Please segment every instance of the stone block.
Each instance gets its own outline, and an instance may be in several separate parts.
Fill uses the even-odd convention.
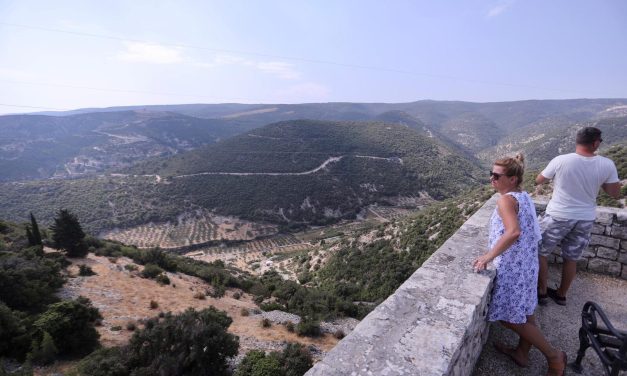
[[[618,222],[623,224],[627,224],[627,210],[620,210],[617,214],[617,220]]]
[[[622,240],[620,245],[621,251],[627,251],[627,240]]]
[[[618,255],[618,259],[617,261],[624,265],[627,265],[627,253],[621,253]]]
[[[576,262],[578,271],[579,270],[587,270],[589,259],[584,257],[581,258],[581,259]]]
[[[619,239],[615,239],[607,236],[597,235],[591,235],[590,241],[589,245],[600,245],[609,248],[618,249],[619,247],[620,241]]]
[[[627,227],[623,226],[612,226],[610,235],[615,238],[619,238],[624,240],[627,239]]]
[[[621,278],[627,280],[627,266],[624,266],[621,274]]]
[[[622,265],[619,262],[615,261],[606,260],[598,258],[589,260],[588,265],[588,270],[598,273],[611,275],[612,276],[619,276],[621,273],[621,269]]]
[[[596,255],[596,247],[592,247],[588,246],[582,253],[582,257],[589,258],[595,257]]]
[[[597,257],[604,258],[602,259],[616,260],[618,256],[618,251],[614,249],[603,247],[598,247],[597,252]]]
[[[606,227],[610,227],[599,224],[595,224],[597,223],[593,224],[592,232],[590,233],[595,234],[601,235],[605,234],[606,228]]]
[[[613,212],[600,209],[597,209],[595,222],[598,224],[607,225],[611,225],[613,221],[614,217],[615,214]]]

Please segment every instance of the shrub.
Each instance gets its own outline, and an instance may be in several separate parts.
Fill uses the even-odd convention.
[[[278,358],[285,372],[285,376],[302,376],[312,367],[313,363],[311,355],[309,351],[305,347],[300,344],[294,343],[289,343]]]
[[[143,269],[141,273],[141,275],[145,278],[154,278],[161,274],[164,270],[158,266],[154,264],[146,264]]]
[[[276,302],[271,302],[267,303],[261,304],[260,308],[264,311],[283,310],[285,310],[285,307],[282,305]]]
[[[123,354],[123,348],[117,347],[113,347],[111,348],[102,348],[95,351],[80,361],[77,366],[76,369],[79,375],[100,376],[126,376],[130,373],[127,365],[127,361]]]
[[[43,337],[41,343],[35,338],[32,343],[30,357],[34,363],[42,365],[46,365],[52,363],[58,353],[58,350],[51,335],[47,332],[44,332]]]
[[[307,317],[304,317],[299,323],[296,327],[296,333],[301,336],[315,337],[321,335],[320,327],[318,322]]]
[[[126,327],[126,328],[128,331],[132,331],[136,330],[136,324],[134,322],[131,321],[127,322]]]
[[[241,297],[241,293],[237,291],[233,293],[232,297],[235,299],[239,300]]]
[[[84,264],[79,266],[79,276],[89,276],[97,274],[87,265]]]
[[[269,328],[272,325],[270,320],[266,318],[263,318],[261,321],[261,327],[265,328]]]
[[[138,268],[135,264],[129,263],[124,266],[125,269],[129,271],[134,271],[138,270]]]
[[[170,280],[167,275],[163,274],[159,274],[155,279],[160,285],[168,285],[170,284]]]
[[[290,332],[294,332],[295,328],[295,326],[293,322],[289,321],[285,323],[285,326],[289,333]]]
[[[341,339],[345,337],[345,334],[343,330],[339,329],[334,332],[334,337],[337,339]]]
[[[241,316],[249,316],[250,313],[248,309],[244,308],[243,307],[240,311]]]
[[[177,316],[167,315],[162,321],[156,322],[150,327],[135,332],[127,347],[128,364],[133,366],[133,375],[228,375],[227,358],[235,356],[239,346],[237,338],[226,331],[233,321],[224,313],[211,307],[200,311],[189,309]]]
[[[158,302],[157,302],[153,300],[151,300],[149,305],[150,309],[155,309],[159,307],[159,306]]]
[[[32,325],[40,333],[42,338],[44,333],[48,332],[51,336],[58,350],[60,355],[84,355],[92,351],[97,347],[99,335],[94,326],[96,320],[102,318],[97,309],[93,307],[88,299],[81,297],[73,301],[64,301],[50,305],[47,311],[42,314]]]
[[[195,299],[204,300],[206,299],[206,297],[205,293],[198,291],[199,292],[195,292],[193,296]]]
[[[122,327],[118,325],[114,326],[113,326],[109,329],[112,331],[121,331],[122,329]]]

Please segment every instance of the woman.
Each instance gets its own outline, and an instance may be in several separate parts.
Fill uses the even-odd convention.
[[[478,271],[484,269],[492,260],[496,268],[496,274],[493,291],[488,313],[488,321],[498,321],[518,334],[520,338],[517,349],[510,349],[500,345],[494,345],[498,350],[508,355],[520,366],[524,367],[528,365],[531,346],[535,346],[546,356],[549,367],[548,375],[563,375],[566,364],[566,354],[552,347],[535,324],[534,311],[537,304],[538,259],[537,248],[540,238],[540,232],[534,205],[528,193],[521,191],[524,168],[524,158],[520,154],[513,158],[504,158],[496,161],[490,173],[491,184],[501,195],[490,221],[489,251],[474,261],[472,266]]]

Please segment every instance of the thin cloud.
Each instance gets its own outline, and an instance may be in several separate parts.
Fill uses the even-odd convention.
[[[506,2],[501,2],[490,9],[488,11],[486,15],[487,18],[491,18],[499,16],[513,5],[514,1],[504,1]]]
[[[268,73],[273,74],[280,78],[290,80],[300,79],[301,73],[295,70],[292,64],[284,62],[273,61],[271,62],[261,62],[257,63],[256,67],[261,70]]]
[[[290,63],[279,61],[258,61],[228,54],[219,54],[214,57],[212,62],[206,63],[195,62],[195,66],[211,68],[218,66],[238,66],[256,69],[265,73],[270,74],[282,79],[289,80],[296,80],[301,78],[301,73]]]
[[[163,64],[175,64],[184,62],[186,60],[182,54],[182,49],[175,47],[167,47],[156,44],[151,44],[140,42],[124,42],[126,50],[119,53],[115,56],[115,59],[120,61],[136,63]]]

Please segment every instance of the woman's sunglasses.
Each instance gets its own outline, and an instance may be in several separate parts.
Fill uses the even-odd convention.
[[[501,176],[506,176],[506,174],[501,174],[490,171],[489,174],[490,178],[492,178],[496,181],[497,179],[498,181]]]

